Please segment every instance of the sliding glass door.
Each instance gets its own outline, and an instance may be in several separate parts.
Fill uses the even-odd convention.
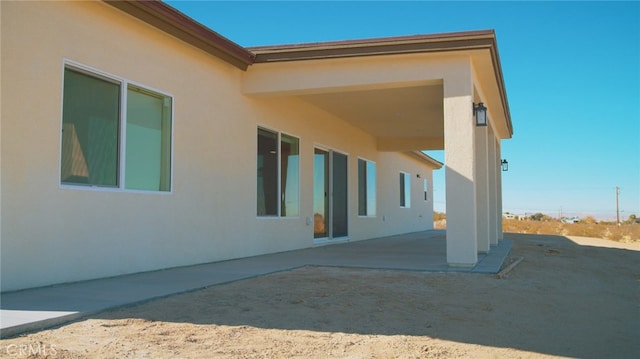
[[[346,237],[348,234],[348,226],[347,177],[348,159],[347,155],[333,151],[316,148],[314,152],[314,238],[325,238],[329,239],[333,238]]]
[[[345,237],[348,235],[348,218],[347,214],[348,210],[347,205],[347,156],[336,152],[332,152],[332,198],[331,205],[332,211],[331,215],[332,223],[332,238]]]
[[[329,152],[316,148],[314,154],[314,238],[322,238],[329,237],[329,233],[327,224],[327,220],[329,213],[329,200],[328,196],[329,192]]]

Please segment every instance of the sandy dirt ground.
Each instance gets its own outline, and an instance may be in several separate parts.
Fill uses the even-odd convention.
[[[593,239],[507,234],[514,244],[509,260],[525,257],[503,280],[491,275],[451,273],[433,273],[309,267],[231,283],[104,313],[60,327],[0,341],[0,357],[65,358],[457,358],[537,358],[560,357],[596,358],[640,358],[640,244],[621,244]]]

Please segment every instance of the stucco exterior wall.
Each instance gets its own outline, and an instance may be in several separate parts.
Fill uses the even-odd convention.
[[[406,233],[429,229],[433,229],[433,191],[432,170],[420,165],[420,161],[409,155],[400,156],[393,152],[381,152],[379,157],[381,165],[380,167],[379,188],[387,190],[380,192],[380,202],[385,204],[379,213],[380,227],[380,233],[384,235],[399,233],[397,228],[403,228],[401,232]],[[400,207],[399,176],[401,172],[408,173],[410,181],[410,207]],[[424,198],[423,183],[424,179],[428,181],[429,192],[426,202]]]
[[[4,71],[2,67],[3,59],[3,54],[0,47],[0,251],[1,253],[2,235],[2,123],[1,118],[3,117],[2,106],[2,74]],[[0,45],[2,42],[2,23],[2,6],[0,3]]]
[[[242,94],[242,71],[100,2],[1,2],[0,18],[2,29],[1,97],[0,150],[1,275],[3,291],[180,266],[308,247],[313,245],[313,225],[308,224],[307,217],[313,217],[313,151],[315,146],[333,149],[349,155],[349,240],[355,240],[432,228],[432,203],[422,201],[422,179],[427,178],[431,187],[431,171],[424,163],[406,154],[377,152],[374,138],[341,120],[295,97],[253,98]],[[63,70],[65,59],[168,93],[173,97],[173,187],[171,193],[145,193],[114,190],[60,187],[60,155]],[[295,218],[256,218],[256,138],[258,125],[300,137],[300,216]],[[377,217],[361,218],[357,216],[357,157],[377,162]],[[398,171],[412,173],[412,208],[399,208]]]

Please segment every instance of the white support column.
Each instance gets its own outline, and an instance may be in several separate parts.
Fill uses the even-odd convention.
[[[498,211],[497,178],[500,174],[501,167],[499,159],[496,156],[496,137],[493,131],[491,127],[488,132],[488,151],[489,185],[489,241],[490,245],[498,245],[498,235],[499,221],[501,221],[501,213]]]
[[[475,168],[475,125],[472,112],[473,98],[473,89],[470,70],[470,62],[467,67],[462,67],[452,75],[445,78],[443,83],[444,93],[443,107],[444,113],[444,119],[446,178],[446,203],[447,219],[446,240],[447,262],[452,266],[474,266],[477,262],[477,234]]]
[[[496,178],[497,182],[497,211],[499,218],[498,222],[497,235],[499,241],[504,239],[503,233],[502,218],[503,211],[502,198],[502,173],[501,166],[498,166],[497,174]],[[501,147],[500,140],[496,138],[496,163],[500,164],[502,159],[501,154]]]
[[[475,139],[476,183],[477,228],[477,244],[479,253],[488,253],[490,249],[490,208],[489,204],[490,200],[489,193],[489,174],[491,170],[489,162],[492,162],[492,158],[488,156],[488,127],[475,127]]]

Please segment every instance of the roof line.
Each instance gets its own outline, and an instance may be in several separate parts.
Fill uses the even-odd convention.
[[[504,82],[504,78],[503,74],[497,45],[497,41],[494,34],[493,40],[493,44],[491,48],[492,58],[494,70],[496,77],[497,85],[501,94],[501,98],[503,107],[505,112],[507,125],[510,134],[512,137],[514,132],[507,95],[506,87]]]
[[[459,40],[463,38],[469,39],[476,38],[483,38],[489,36],[494,36],[494,30],[475,30],[473,31],[454,32],[433,34],[421,34],[404,36],[386,37],[359,39],[306,43],[261,46],[248,47],[247,49],[255,53],[284,51],[283,52],[308,48],[320,49],[321,48],[334,48],[338,47],[342,48],[357,47],[371,45],[409,43],[421,43],[430,41],[435,42],[450,39],[455,39]]]
[[[489,39],[473,39],[466,40],[463,47],[460,46],[460,41],[452,40],[433,42],[386,43],[368,43],[367,46],[348,46],[344,47],[340,46],[311,48],[293,49],[283,51],[279,49],[273,52],[269,51],[259,50],[248,48],[257,55],[254,63],[304,60],[334,58],[357,57],[368,56],[436,52],[442,52],[491,48],[491,44]]]
[[[352,40],[286,45],[251,47],[246,49],[256,54],[255,63],[269,62],[351,57],[414,53],[453,51],[476,49],[488,49],[494,46],[494,30],[476,31],[395,37]]]
[[[217,57],[242,70],[246,70],[254,61],[255,55],[250,51],[215,32],[172,7],[159,0],[132,1],[128,0],[102,0],[106,3],[165,32],[178,38],[204,51]]]
[[[436,160],[430,156],[421,151],[411,151],[407,153],[409,153],[420,160],[432,166],[436,170],[441,168],[445,165],[444,164]]]

